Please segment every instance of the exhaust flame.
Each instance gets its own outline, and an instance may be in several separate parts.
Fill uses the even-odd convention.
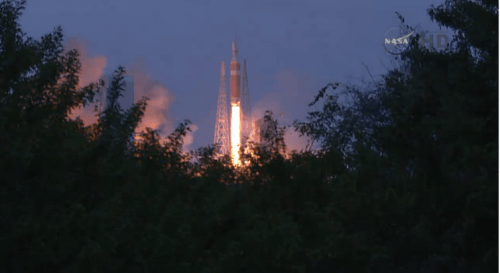
[[[239,153],[240,143],[240,138],[241,140],[240,133],[241,126],[240,123],[240,106],[236,104],[232,104],[231,115],[231,153],[232,157],[233,165],[238,166],[240,165]]]

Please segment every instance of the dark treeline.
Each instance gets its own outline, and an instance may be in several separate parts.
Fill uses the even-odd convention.
[[[89,104],[104,85],[100,82],[78,89],[79,57],[77,51],[64,51],[62,30],[57,28],[39,40],[31,39],[20,29],[19,20],[26,1],[8,0],[0,5],[0,272],[229,272],[498,272],[498,2],[491,0],[471,1],[453,0],[427,10],[431,19],[455,32],[451,49],[440,52],[420,46],[414,38],[411,47],[384,76],[361,86],[330,84],[320,91],[314,103],[323,105],[320,111],[309,113],[305,122],[295,122],[295,127],[321,145],[320,150],[299,152],[287,157],[282,156],[283,142],[279,127],[266,146],[255,146],[247,167],[233,170],[227,158],[216,158],[213,147],[202,148],[189,154],[182,153],[183,137],[189,129],[189,122],[182,123],[167,139],[161,139],[157,132],[148,129],[136,143],[130,138],[148,105],[146,97],[130,109],[122,109],[114,103],[99,115],[98,123],[90,126],[69,117],[72,109]],[[108,97],[113,103],[123,89],[123,70],[121,66],[116,71]],[[339,96],[349,96],[349,103],[339,103]]]

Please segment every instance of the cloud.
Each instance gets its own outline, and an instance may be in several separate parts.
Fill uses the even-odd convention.
[[[307,144],[308,138],[305,136],[300,137],[300,132],[295,131],[293,128],[288,128],[285,132],[284,139],[286,147],[287,153],[289,153],[294,150],[298,152],[299,152],[306,149],[308,142]]]
[[[190,147],[194,140],[194,133],[198,130],[198,126],[195,124],[193,124],[189,126],[191,129],[190,133],[189,131],[188,131],[184,139],[183,150],[185,152],[189,152],[191,148],[192,147]]]
[[[104,72],[107,65],[107,58],[104,56],[89,56],[87,53],[88,42],[84,40],[80,39],[76,37],[71,37],[66,40],[65,49],[68,51],[76,48],[80,55],[81,70],[79,74],[79,88],[83,87],[93,82],[98,82],[99,78]],[[91,104],[83,108],[74,109],[70,117],[75,119],[78,115],[83,120],[85,125],[88,125],[96,122],[97,118],[94,109],[95,105]]]
[[[252,117],[262,117],[266,110],[272,110],[274,114],[283,113],[285,114],[288,122],[298,119],[304,118],[309,110],[308,104],[314,99],[314,95],[321,85],[321,83],[316,83],[312,81],[312,77],[305,73],[300,73],[295,71],[283,70],[274,76],[274,83],[271,88],[273,92],[268,94],[252,106]]]
[[[256,120],[264,117],[266,111],[272,111],[273,113],[273,117],[276,117],[281,112],[279,98],[280,94],[276,93],[271,93],[267,95],[266,94],[265,98],[254,104],[252,108],[251,113],[252,120]]]
[[[152,79],[145,71],[142,65],[143,61],[139,59],[134,63],[126,67],[126,75],[132,76],[134,80],[134,99],[136,103],[144,96],[149,98],[145,114],[136,131],[143,131],[147,127],[160,131],[160,136],[165,137],[172,131],[172,121],[170,120],[168,112],[174,98],[173,94],[161,83]],[[104,56],[90,56],[87,52],[88,46],[88,42],[76,37],[72,37],[67,40],[65,46],[66,50],[77,49],[80,54],[81,70],[79,77],[79,87],[83,87],[93,82],[97,82],[103,73],[107,65],[107,58]],[[95,105],[91,104],[84,108],[74,109],[70,117],[75,118],[78,116],[83,120],[85,125],[89,125],[98,121],[94,111]]]
[[[135,102],[139,101],[142,97],[148,97],[149,99],[145,114],[136,131],[143,131],[148,127],[155,130],[159,130],[161,137],[166,137],[173,130],[173,122],[168,113],[174,99],[173,93],[164,85],[148,76],[143,67],[143,60],[138,59],[135,63],[129,66],[126,66],[126,75],[133,76],[134,82],[134,94]]]
[[[304,119],[309,109],[308,104],[313,100],[315,91],[315,85],[319,86],[320,83],[315,84],[312,79],[308,74],[287,70],[281,70],[275,77],[275,82],[272,88],[274,92],[268,94],[262,99],[257,102],[252,108],[252,122],[264,116],[265,111],[269,110],[273,112],[273,118],[278,120],[278,125],[281,126],[291,125],[295,119]],[[300,137],[300,133],[293,130],[293,128],[288,128],[285,132],[284,137],[288,152],[295,150],[299,151],[306,148],[308,138],[304,136]]]

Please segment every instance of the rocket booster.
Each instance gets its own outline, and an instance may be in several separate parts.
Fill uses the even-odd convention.
[[[231,100],[231,105],[235,104],[239,105],[241,100],[240,95],[240,86],[241,86],[240,82],[241,78],[240,73],[240,63],[238,62],[237,61],[236,57],[237,53],[236,44],[233,40],[232,47],[232,54],[233,52],[232,59],[230,64],[231,72],[230,80]]]

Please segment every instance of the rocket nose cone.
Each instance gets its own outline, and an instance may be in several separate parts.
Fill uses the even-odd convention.
[[[235,59],[238,51],[237,52],[236,43],[234,40],[232,43],[232,47],[233,59]]]

